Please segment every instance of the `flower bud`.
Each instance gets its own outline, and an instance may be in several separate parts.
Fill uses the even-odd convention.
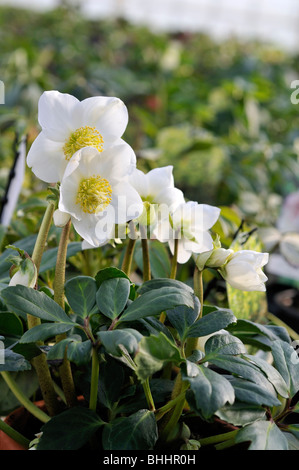
[[[22,285],[27,287],[34,288],[36,284],[37,280],[37,270],[35,265],[31,258],[26,258],[17,266],[13,266],[13,270],[11,271],[12,275],[9,285],[10,286]]]
[[[265,284],[264,284],[268,279],[261,269],[268,261],[269,257],[269,253],[260,253],[249,250],[242,250],[232,254],[228,261],[219,271],[223,278],[234,288],[245,291],[266,291]]]

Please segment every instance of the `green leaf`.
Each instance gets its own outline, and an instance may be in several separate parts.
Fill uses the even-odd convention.
[[[287,386],[287,388],[292,398],[298,391],[299,389],[299,362],[297,354],[294,348],[288,343],[280,340],[277,340],[272,343],[272,352],[275,366],[283,378]]]
[[[266,412],[264,408],[260,406],[236,401],[234,404],[225,406],[216,412],[215,414],[221,419],[236,426],[244,426],[260,419],[264,419]],[[236,392],[235,388],[236,399],[238,399]]]
[[[12,312],[2,311],[0,311],[0,335],[9,336],[21,336],[23,333],[23,325],[19,317]]]
[[[155,289],[159,289],[163,287],[172,287],[177,289],[181,289],[182,291],[186,291],[190,293],[193,293],[193,289],[191,287],[184,283],[180,281],[172,279],[164,278],[156,278],[158,279],[154,279],[144,282],[138,289],[138,293],[141,295],[149,291],[151,291]]]
[[[100,378],[99,385],[99,399],[102,404],[107,408],[111,410],[115,407],[115,405],[119,400],[121,395],[121,391],[124,383],[124,378],[125,376],[123,367],[118,363],[114,360],[109,360],[108,358],[108,362],[102,362],[100,365],[100,370],[99,374]]]
[[[47,355],[47,361],[56,360],[63,360],[66,347],[67,349],[67,358],[72,362],[79,366],[85,365],[89,363],[91,356],[92,345],[90,340],[82,341],[80,336],[71,336],[60,341],[53,346],[52,346]]]
[[[103,446],[104,450],[152,450],[158,438],[158,433],[156,421],[154,413],[148,410],[141,410],[128,417],[118,418],[110,424],[105,426],[103,433]]]
[[[130,291],[130,281],[125,278],[113,278],[102,282],[96,294],[96,298],[97,304],[101,312],[106,316],[112,320],[116,319],[124,309],[127,303],[129,297]]]
[[[255,405],[262,405],[271,407],[274,406],[278,406],[281,404],[277,397],[270,393],[264,388],[256,384],[243,379],[237,378],[232,378],[230,381],[234,388],[236,397],[239,401]]]
[[[57,335],[68,332],[75,324],[70,325],[69,323],[43,323],[36,326],[26,331],[20,340],[20,343],[28,343],[40,341],[44,341]]]
[[[210,356],[212,357],[208,360],[212,363],[222,369],[254,383],[264,388],[275,397],[276,397],[275,389],[265,376],[257,366],[241,357],[229,355],[220,355],[216,357]]]
[[[78,315],[83,318],[87,317],[92,311],[96,303],[96,296],[97,288],[96,281],[92,277],[86,276],[77,276],[66,282],[65,287],[65,294],[69,304],[74,313]]]
[[[123,356],[122,355],[122,350],[118,347],[121,345],[125,347],[129,354],[135,355],[136,352],[139,346],[139,342],[144,337],[136,330],[127,328],[125,329],[119,329],[108,331],[101,331],[97,333],[97,337],[99,338],[106,350],[108,354],[119,357]]]
[[[216,334],[207,340],[205,344],[205,354],[204,361],[212,361],[212,359],[224,355],[231,355],[235,356],[247,352],[246,348],[240,340],[236,337],[227,333],[228,334]]]
[[[274,422],[264,421],[258,421],[246,426],[240,430],[237,434],[235,438],[235,443],[250,442],[249,450],[288,450],[288,442],[286,438]]]
[[[225,309],[220,310],[212,311],[201,318],[192,325],[188,330],[187,337],[197,337],[206,336],[210,334],[214,333],[222,329],[226,328],[237,320],[233,313],[229,310]]]
[[[190,384],[190,390],[187,391],[186,398],[191,407],[197,411],[204,419],[209,419],[214,415],[216,411],[223,407],[226,403],[233,404],[235,399],[234,389],[228,380],[223,376],[204,366],[199,366],[187,360],[182,369],[182,379]]]
[[[173,342],[167,337],[162,332],[157,335],[154,335],[143,337],[139,344],[139,349],[135,357],[136,369],[136,373],[140,381],[142,382],[159,370],[161,370],[166,363],[171,362],[175,364],[180,364],[183,360],[179,350]]]
[[[1,296],[12,311],[19,315],[23,316],[29,314],[46,321],[53,321],[62,322],[74,326],[74,324],[60,306],[52,299],[43,292],[40,292],[28,287],[18,285],[9,287],[1,291]]]
[[[173,287],[163,287],[150,290],[141,295],[129,305],[120,318],[119,322],[125,322],[132,321],[159,314],[164,311],[174,308],[180,305],[184,305],[188,307],[194,308],[194,296],[191,292]]]
[[[95,279],[98,287],[106,280],[110,279],[119,278],[124,278],[130,280],[128,276],[121,270],[117,268],[113,267],[109,267],[101,270],[96,274]]]
[[[58,247],[54,247],[56,248],[51,248],[45,251],[44,251],[39,272],[43,273],[51,269],[55,268],[56,264],[57,257]],[[68,244],[66,258],[67,259],[75,255],[82,250],[82,243],[80,242],[71,242]]]
[[[5,349],[4,351],[4,364],[1,363],[2,361],[0,361],[0,368],[0,372],[5,371],[13,372],[17,371],[21,371],[30,370],[31,366],[30,362],[25,359],[22,355],[16,353],[9,349]]]
[[[298,440],[299,438],[299,424],[289,424],[287,428],[287,430],[293,434]]]
[[[285,398],[289,397],[288,389],[286,384],[280,373],[270,364],[266,361],[256,356],[248,355],[243,356],[253,361],[264,373],[268,379],[272,384],[278,394]]]
[[[181,341],[184,341],[188,335],[189,329],[190,331],[190,326],[194,323],[198,316],[199,310],[199,302],[197,302],[195,297],[195,308],[193,309],[189,307],[183,305],[175,308],[171,310],[167,310],[166,313],[167,317],[171,324],[175,329],[178,333]]]
[[[95,412],[87,408],[81,407],[74,407],[55,416],[41,428],[42,436],[37,446],[37,450],[77,450],[83,447],[95,433],[104,423]]]

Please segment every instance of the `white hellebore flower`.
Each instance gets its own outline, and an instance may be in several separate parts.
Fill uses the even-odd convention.
[[[209,231],[216,222],[220,214],[220,209],[216,207],[205,204],[199,204],[194,201],[189,201],[181,204],[171,213],[170,220],[163,219],[155,231],[157,239],[163,242],[168,241],[171,252],[174,254],[175,246],[175,239],[178,239],[178,263],[182,264],[188,261],[192,254],[205,252],[213,249],[213,240]]]
[[[27,163],[37,177],[48,183],[55,183],[61,181],[66,167],[75,152],[84,147],[90,146],[101,152],[116,144],[125,143],[121,138],[126,128],[128,121],[128,112],[124,103],[119,98],[98,96],[87,98],[80,102],[76,97],[53,90],[44,92],[39,99],[38,108],[38,119],[42,130],[33,143],[27,157]],[[136,156],[132,150],[131,155],[132,170],[136,164]]]
[[[268,263],[269,253],[261,253],[249,250],[241,250],[234,253],[228,260],[228,261],[219,271],[225,280],[234,288],[245,291],[266,291],[265,284],[264,284],[268,279],[261,268]]]
[[[61,182],[60,191],[59,212],[55,214],[54,222],[61,221],[61,226],[70,216],[76,232],[89,244],[95,247],[99,246],[111,237],[111,231],[115,224],[122,224],[140,215],[143,209],[142,201],[136,190],[127,182],[126,178],[131,162],[131,156],[130,147],[125,144],[121,144],[101,152],[92,147],[86,147],[77,151],[68,164]]]
[[[12,270],[13,274],[10,280],[9,285],[10,286],[22,285],[27,287],[34,288],[36,284],[37,280],[37,270],[35,265],[31,258],[27,258],[22,260],[20,264]]]
[[[154,225],[157,223],[157,219],[162,214],[168,217],[170,211],[174,210],[176,207],[184,202],[183,192],[177,188],[174,187],[173,166],[170,165],[165,167],[157,168],[145,173],[136,168],[128,178],[128,180],[137,191],[142,199],[144,206],[143,214],[139,217],[138,222],[142,225]]]

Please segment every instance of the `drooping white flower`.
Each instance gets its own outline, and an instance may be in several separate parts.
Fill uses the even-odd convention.
[[[36,267],[31,258],[28,257],[22,260],[18,266],[14,268],[12,276],[10,280],[9,285],[10,286],[22,285],[27,287],[34,288],[36,284],[37,280],[37,271]]]
[[[124,103],[118,98],[101,96],[91,97],[81,101],[71,95],[52,90],[44,92],[39,99],[38,108],[38,119],[42,130],[33,143],[27,156],[27,163],[37,177],[48,183],[55,183],[61,181],[66,167],[75,152],[84,147],[89,146],[96,148],[100,152],[108,149],[115,144],[124,143],[121,138],[126,128],[128,121],[128,112]],[[133,169],[136,164],[136,156],[131,150],[131,164]]]
[[[170,220],[166,218],[160,221],[159,225],[155,230],[155,234],[158,240],[162,242],[168,242],[172,254],[174,254],[175,242],[176,238],[178,241],[178,263],[182,264],[188,261],[192,254],[205,252],[213,249],[213,240],[209,231],[216,222],[220,214],[220,209],[216,207],[205,204],[199,204],[194,201],[189,201],[181,204],[171,213]]]
[[[234,288],[245,291],[266,291],[265,283],[268,279],[262,270],[262,267],[268,263],[269,255],[268,253],[261,253],[250,250],[241,250],[232,254],[225,265],[219,269],[219,271],[225,280]]]
[[[78,234],[92,246],[98,246],[111,237],[112,228],[117,224],[122,224],[140,215],[143,209],[143,205],[140,197],[136,190],[129,184],[126,178],[131,164],[131,153],[128,146],[124,143],[100,152],[92,147],[85,147],[75,153],[68,164],[61,182],[60,190],[59,211],[70,216],[74,227]],[[57,213],[57,221],[67,220],[67,216]]]
[[[177,207],[184,202],[183,192],[177,188],[174,187],[173,166],[168,166],[154,169],[146,173],[136,168],[128,178],[128,180],[137,191],[142,199],[144,206],[143,213],[139,219],[138,222],[144,225],[155,225],[157,222],[157,217],[159,216],[159,212],[164,210],[168,213],[172,211]]]

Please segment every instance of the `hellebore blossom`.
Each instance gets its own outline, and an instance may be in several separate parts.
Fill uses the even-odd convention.
[[[268,263],[269,253],[261,253],[249,250],[241,250],[234,253],[229,257],[227,262],[219,271],[223,278],[234,288],[245,291],[266,291],[265,283],[268,279],[261,268]]]
[[[195,254],[193,256],[197,267],[201,272],[205,268],[212,268],[217,269],[221,267],[225,264],[228,259],[230,255],[234,253],[233,249],[228,249],[222,248],[218,240],[214,244],[214,248],[208,251],[200,253],[199,255]]]
[[[202,253],[213,249],[213,240],[209,231],[216,222],[220,214],[220,209],[216,207],[205,204],[199,204],[193,201],[189,201],[181,204],[170,214],[170,218],[165,218],[161,220],[154,232],[157,239],[163,242],[168,241],[170,250],[174,255],[175,243],[176,238],[178,241],[178,253],[177,262],[182,264],[188,261],[193,253]]]
[[[60,190],[59,211],[55,213],[54,222],[60,225],[64,225],[70,217],[77,233],[89,244],[95,247],[103,243],[111,237],[112,228],[117,224],[122,224],[140,215],[143,209],[142,201],[136,190],[125,180],[131,164],[131,156],[130,147],[125,144],[121,144],[100,152],[96,148],[86,147],[77,151],[71,159],[68,164],[61,182]]]
[[[121,138],[126,128],[128,121],[128,112],[124,103],[119,98],[98,96],[88,98],[80,102],[76,97],[53,90],[44,92],[39,99],[38,108],[38,119],[42,130],[33,143],[27,155],[27,164],[38,178],[48,183],[55,183],[61,181],[67,165],[75,152],[84,147],[89,146],[96,148],[99,153],[121,143],[126,144]],[[136,164],[136,156],[131,150],[131,164],[133,169]]]
[[[142,215],[139,217],[138,222],[142,225],[155,225],[159,216],[159,211],[166,210],[166,216],[179,205],[184,202],[183,192],[177,188],[174,187],[173,166],[168,166],[154,169],[145,174],[145,173],[138,169],[135,169],[128,178],[128,180],[137,191],[142,199],[144,207]]]
[[[37,270],[35,265],[33,261],[26,252],[10,245],[8,247],[20,252],[19,253],[19,256],[11,256],[10,260],[13,264],[10,269],[10,274],[11,278],[8,286],[22,285],[27,287],[34,288],[36,284],[37,280]]]

